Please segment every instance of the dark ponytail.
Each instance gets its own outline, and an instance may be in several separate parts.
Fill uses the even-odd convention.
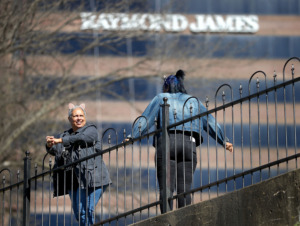
[[[177,85],[177,88],[178,92],[184,93],[188,93],[187,92],[185,89],[183,80],[184,80],[185,75],[184,71],[180,69],[180,70],[177,71],[175,76],[176,76],[179,82]]]

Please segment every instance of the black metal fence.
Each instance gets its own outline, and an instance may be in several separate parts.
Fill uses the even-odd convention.
[[[128,136],[125,130],[121,136],[114,128],[110,128],[102,133],[102,152],[96,153],[87,158],[92,158],[101,155],[109,171],[113,183],[109,185],[95,209],[96,225],[126,225],[161,214],[160,204],[163,212],[171,211],[167,200],[172,200],[174,209],[178,209],[178,200],[179,196],[191,195],[192,204],[207,200],[270,178],[285,172],[298,168],[300,154],[298,150],[300,127],[299,117],[300,111],[299,84],[300,78],[295,76],[294,62],[299,63],[299,58],[293,57],[286,62],[283,68],[282,78],[278,78],[275,71],[271,79],[262,71],[255,72],[249,79],[246,96],[242,84],[236,93],[228,83],[219,87],[216,92],[214,106],[210,106],[207,97],[204,104],[208,110],[191,116],[185,119],[177,119],[174,111],[175,124],[168,125],[169,112],[167,99],[162,107],[163,116],[164,120],[160,129],[149,130],[147,134],[126,142],[121,142]],[[88,159],[82,160],[53,169],[53,157],[45,155],[41,168],[36,164],[32,168],[30,155],[27,151],[24,160],[24,172],[13,172],[7,168],[1,170],[2,184],[0,191],[0,207],[1,225],[78,225],[71,208],[71,200],[67,195],[53,198],[53,176],[56,171],[63,170],[73,167]],[[235,148],[233,153],[228,152],[206,133],[201,134],[205,141],[196,148],[197,164],[192,183],[192,187],[181,194],[177,194],[177,185],[174,193],[170,193],[170,175],[177,172],[170,172],[169,152],[170,146],[168,133],[170,129],[184,123],[190,123],[208,115],[212,113]],[[166,151],[164,160],[165,162],[163,199],[159,200],[159,190],[157,179],[156,162],[157,164],[156,149],[152,144],[156,133],[162,133],[162,143]],[[290,71],[286,74],[286,70],[288,66],[292,67]]]

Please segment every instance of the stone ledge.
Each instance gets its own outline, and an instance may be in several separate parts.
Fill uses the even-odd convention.
[[[138,226],[156,226],[168,225],[172,226],[215,225],[245,226],[264,225],[280,226],[287,225],[300,225],[300,169],[290,172],[242,189],[213,199],[189,206],[136,223],[131,225]]]

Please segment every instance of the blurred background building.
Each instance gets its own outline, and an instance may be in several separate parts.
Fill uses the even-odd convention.
[[[89,107],[95,108],[92,118],[104,129],[109,127],[130,130],[131,124],[136,117],[140,115],[146,105],[157,93],[161,92],[162,78],[164,74],[168,75],[173,74],[179,69],[186,71],[186,85],[189,93],[196,96],[204,103],[207,96],[210,102],[209,108],[214,107],[214,96],[217,89],[221,84],[228,83],[233,87],[234,99],[239,98],[239,86],[243,86],[245,95],[248,95],[248,84],[250,76],[256,71],[261,70],[267,74],[267,86],[273,85],[274,70],[281,80],[283,65],[288,58],[298,55],[300,48],[299,44],[300,38],[300,2],[295,0],[283,1],[238,1],[234,0],[218,1],[203,0],[171,1],[155,0],[157,1],[144,1],[143,4],[131,5],[119,12],[105,12],[97,1],[90,1],[86,8],[76,29],[77,39],[71,40],[69,45],[76,49],[79,38],[91,39],[106,32],[128,31],[145,33],[138,37],[125,37],[116,44],[114,50],[105,47],[97,48],[87,52],[83,59],[88,69],[76,70],[76,74],[80,77],[90,76],[107,73],[119,67],[128,67],[128,73],[137,78],[127,79],[113,85],[112,89],[133,105],[129,105],[124,101],[100,92],[94,97],[85,98]],[[152,60],[137,70],[130,67],[143,58]],[[147,79],[142,76],[154,74]],[[254,83],[253,91],[257,90]],[[265,84],[261,84],[262,90]],[[262,83],[265,78],[261,77]]]
[[[45,136],[62,131],[69,126],[67,119],[67,102],[78,104],[85,101],[88,121],[97,124],[101,133],[110,128],[117,130],[118,140],[112,138],[113,144],[122,142],[124,133],[130,134],[132,123],[143,111],[153,97],[162,91],[162,81],[163,75],[175,74],[179,68],[186,72],[186,88],[189,94],[195,96],[210,109],[222,104],[222,93],[215,98],[216,92],[221,85],[228,84],[232,87],[233,99],[229,90],[224,90],[226,103],[248,95],[257,91],[257,80],[261,90],[274,85],[274,74],[276,74],[276,84],[283,81],[283,66],[287,59],[300,55],[300,0],[120,0],[106,1],[88,0],[67,0],[65,1],[24,1],[12,4],[8,1],[3,1],[1,7],[3,25],[1,29],[3,41],[0,45],[2,77],[0,81],[2,96],[0,104],[3,108],[1,120],[2,130],[0,134],[0,153],[2,157],[2,166],[19,163],[24,156],[24,150],[30,150],[34,158],[40,159],[45,155],[44,148]],[[265,154],[271,150],[273,160],[277,158],[275,150],[279,149],[282,156],[294,151],[294,143],[300,144],[299,136],[295,140],[292,135],[294,130],[292,110],[293,92],[288,86],[284,97],[282,89],[278,91],[278,117],[274,112],[274,94],[268,97],[270,111],[267,118],[266,97],[261,97],[259,106],[256,99],[243,108],[243,115],[237,107],[227,111],[224,119],[221,113],[217,116],[218,122],[224,126],[226,134],[239,151],[241,146],[241,118],[243,118],[245,136],[243,142],[245,150],[249,151],[249,120],[254,125],[260,124],[251,131],[254,151],[261,150]],[[155,169],[153,161],[154,149],[150,150],[151,184],[155,186]],[[255,158],[252,167],[269,161],[264,154],[259,164]],[[299,112],[300,95],[295,94],[295,109]],[[285,98],[287,103],[286,124],[283,111]],[[107,159],[111,164],[112,178],[116,161]],[[298,114],[296,120],[296,132],[300,134]],[[264,71],[255,75],[249,85],[249,78],[257,71]],[[292,78],[288,67],[285,80]],[[248,169],[250,165],[246,156],[244,167]],[[270,141],[267,140],[267,127],[270,127]],[[204,136],[204,147],[207,143],[207,136]],[[276,138],[276,131],[279,131],[278,144]],[[224,175],[224,168],[220,167],[220,173]],[[199,180],[195,180],[195,185],[199,186]],[[197,169],[196,178],[201,173]],[[258,133],[262,134],[258,142]],[[300,88],[296,83],[296,90]]]

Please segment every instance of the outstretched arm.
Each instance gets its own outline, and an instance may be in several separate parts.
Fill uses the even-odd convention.
[[[47,141],[47,147],[51,147],[54,145],[62,143],[64,147],[65,146],[66,147],[76,142],[80,142],[81,141],[87,144],[93,144],[98,138],[98,133],[96,127],[92,126],[90,126],[82,132],[71,135],[66,135],[62,137],[58,138],[56,138],[52,136],[48,136],[46,137]]]
[[[219,144],[225,147],[227,151],[233,152],[233,144],[229,142],[228,142],[229,140],[226,136],[225,138],[223,131],[221,127],[216,121],[214,117],[210,114],[207,116],[205,116],[201,118],[202,120],[204,130],[213,138],[216,139]],[[202,103],[200,103],[201,111],[202,112],[208,111],[207,110]]]

